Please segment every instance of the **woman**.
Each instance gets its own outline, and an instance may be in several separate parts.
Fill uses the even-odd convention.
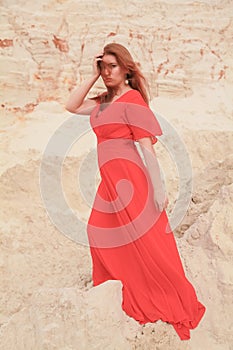
[[[158,136],[162,134],[160,126],[148,105],[148,98],[146,90],[146,81],[126,48],[120,44],[112,43],[105,46],[102,52],[94,57],[92,76],[72,93],[66,107],[69,112],[80,114],[90,114],[90,123],[97,137],[97,151],[101,178],[88,222],[87,230],[93,265],[93,285],[95,286],[108,280],[121,280],[123,285],[122,292],[122,309],[141,324],[161,320],[172,324],[181,340],[190,339],[190,330],[196,327],[204,314],[206,308],[198,301],[194,288],[186,277],[179,255],[173,233],[170,228],[166,212],[168,201],[161,177],[154,147]],[[101,75],[107,91],[91,99],[85,98],[91,88]],[[135,145],[138,141],[144,157],[144,163]]]

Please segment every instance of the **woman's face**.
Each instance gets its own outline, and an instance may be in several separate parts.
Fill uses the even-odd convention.
[[[103,80],[106,87],[116,87],[121,85],[125,81],[125,77],[126,71],[120,67],[120,66],[117,61],[115,56],[110,54],[105,54],[102,58],[100,65],[101,76]]]

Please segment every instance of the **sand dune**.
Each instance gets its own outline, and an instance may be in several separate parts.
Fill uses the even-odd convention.
[[[24,1],[2,1],[2,37],[0,41],[1,57],[1,110],[0,127],[1,135],[0,188],[2,208],[1,213],[1,252],[0,259],[1,279],[0,350],[70,349],[145,350],[151,349],[230,350],[233,344],[232,313],[232,283],[233,229],[232,212],[233,190],[233,123],[232,98],[233,94],[232,45],[232,1],[143,1],[143,8],[137,0],[127,7],[125,1],[53,1],[35,3]],[[198,328],[191,332],[191,340],[181,343],[171,326],[160,321],[142,326],[124,314],[121,308],[121,282],[112,280],[93,289],[91,278],[91,259],[89,249],[76,237],[86,237],[85,226],[99,177],[95,164],[95,138],[90,129],[88,117],[72,116],[63,108],[71,89],[89,74],[91,57],[105,43],[114,40],[126,44],[141,65],[150,83],[152,96],[151,107],[167,121],[177,133],[190,159],[189,180],[182,185],[187,186],[191,180],[192,190],[189,204],[182,220],[174,231],[181,256],[188,277],[196,288],[198,296],[208,309]],[[83,224],[82,231],[74,233],[73,239],[53,224],[41,196],[40,169],[46,147],[58,129],[65,134],[69,118],[77,118],[81,130],[85,131],[70,148],[64,158],[61,183],[68,206]],[[168,211],[170,216],[179,192],[179,176],[176,163],[163,143],[155,145],[164,174],[170,201]],[[93,89],[92,95],[104,88],[100,81]],[[54,187],[50,186],[47,193],[53,196]],[[78,176],[81,172],[81,192]],[[55,171],[51,166],[47,171]]]

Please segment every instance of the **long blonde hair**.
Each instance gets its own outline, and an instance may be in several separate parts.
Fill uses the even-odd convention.
[[[123,45],[116,43],[109,43],[103,48],[104,55],[110,54],[115,56],[117,61],[121,68],[125,69],[129,72],[126,77],[128,81],[131,88],[139,91],[147,104],[149,103],[149,99],[148,95],[147,90],[149,90],[147,81],[141,72],[138,66],[134,61],[130,53]],[[111,88],[107,94],[102,94],[101,102],[107,102],[112,97]]]

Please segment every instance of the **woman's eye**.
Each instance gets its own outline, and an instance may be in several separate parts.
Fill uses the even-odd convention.
[[[114,67],[118,66],[115,64],[110,65],[113,67]]]

